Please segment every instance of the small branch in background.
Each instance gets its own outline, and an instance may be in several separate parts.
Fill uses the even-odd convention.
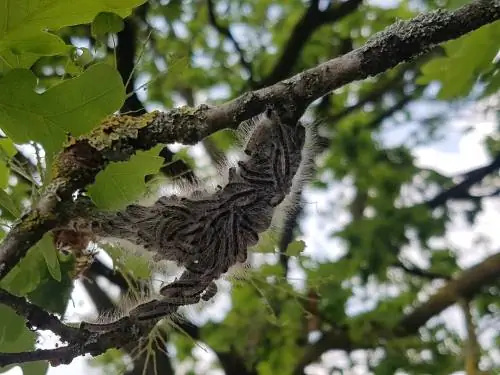
[[[299,375],[304,374],[304,368],[311,363],[316,362],[325,351],[337,349],[349,351],[356,349],[376,348],[382,345],[380,340],[386,342],[392,339],[414,335],[418,332],[419,328],[426,324],[428,320],[440,313],[463,298],[470,299],[485,286],[495,282],[500,276],[500,252],[487,258],[478,264],[465,270],[455,278],[449,281],[426,301],[422,303],[411,312],[403,316],[399,321],[394,324],[393,329],[388,331],[382,327],[379,336],[372,331],[370,335],[356,334],[357,339],[353,339],[349,332],[348,327],[342,326],[336,326],[324,332],[320,339],[306,348],[293,373]]]
[[[340,3],[334,7],[330,6],[324,11],[319,11],[319,0],[313,0],[307,10],[294,27],[289,38],[286,43],[283,51],[270,74],[257,84],[255,88],[259,88],[271,85],[285,78],[292,73],[294,66],[307,42],[316,30],[323,25],[336,22],[355,11],[362,2],[362,0],[351,0]]]
[[[118,33],[118,44],[116,50],[117,62],[117,68],[122,78],[123,82],[128,85],[125,88],[127,97],[120,111],[122,113],[130,113],[137,116],[147,113],[135,91],[135,84],[134,69],[136,62],[136,47],[137,39],[136,30],[137,26],[135,25],[134,18],[129,17],[124,20],[124,29]]]
[[[487,165],[473,170],[466,173],[463,181],[443,191],[430,200],[425,203],[431,208],[435,208],[444,204],[451,199],[466,199],[474,197],[470,195],[469,190],[472,186],[480,182],[488,175],[497,171],[500,167],[500,154],[495,157],[493,161]]]
[[[476,331],[476,326],[471,312],[472,308],[472,304],[470,300],[464,298],[459,301],[459,304],[463,312],[467,334],[465,345],[463,349],[463,356],[465,361],[465,365],[464,367],[466,375],[479,375],[479,365],[481,349],[478,339]]]
[[[448,275],[447,275],[430,271],[412,266],[408,266],[404,264],[401,262],[396,262],[393,266],[403,270],[407,273],[411,275],[420,277],[426,279],[431,280],[440,279],[449,280],[452,278]]]
[[[406,335],[414,333],[431,318],[458,301],[459,297],[470,298],[480,291],[483,286],[491,284],[500,277],[500,252],[487,258],[480,263],[464,271],[454,279],[450,281],[441,288],[425,302],[415,309],[401,320],[397,327],[398,330],[397,335]]]
[[[233,45],[239,56],[240,62],[245,69],[249,76],[248,80],[249,80],[250,85],[253,85],[254,80],[253,75],[253,71],[251,63],[245,58],[245,53],[242,49],[239,44],[235,39],[229,28],[230,27],[223,26],[217,19],[215,12],[213,0],[207,0],[207,3],[209,19],[210,24],[222,35],[226,37],[230,40]]]

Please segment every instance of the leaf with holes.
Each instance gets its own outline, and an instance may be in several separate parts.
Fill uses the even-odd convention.
[[[123,19],[117,15],[113,13],[107,12],[102,12],[97,15],[93,21],[91,25],[91,32],[94,37],[97,37],[105,35],[109,33],[118,33],[123,29],[124,25]]]
[[[296,240],[298,241],[294,241],[289,244],[286,251],[286,254],[290,256],[298,256],[304,251],[305,247],[305,242],[301,240]]]

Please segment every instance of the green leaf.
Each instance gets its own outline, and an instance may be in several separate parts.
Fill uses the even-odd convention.
[[[45,276],[33,291],[28,294],[28,298],[35,304],[52,313],[64,314],[73,289],[74,284],[70,273],[74,268],[73,257],[67,257],[66,259],[62,258],[60,266],[62,273],[60,280],[56,280],[47,272]]]
[[[305,242],[301,240],[296,240],[298,241],[294,241],[289,244],[286,251],[286,254],[290,256],[297,256],[301,254],[305,248]]]
[[[6,193],[3,189],[0,189],[0,207],[10,212],[15,218],[19,217],[21,213],[19,209],[15,203],[12,199],[10,195]]]
[[[9,10],[0,20],[0,35],[6,38],[10,36],[26,30],[38,31],[44,28],[53,29],[57,29],[66,26],[79,24],[90,23],[99,12],[113,12],[123,17],[128,16],[133,8],[143,4],[146,0],[87,0],[77,4],[71,1],[63,0],[0,0],[0,9]]]
[[[40,251],[43,255],[49,272],[52,277],[59,282],[61,281],[61,271],[57,254],[57,251],[51,240],[51,235],[47,234],[37,243],[35,247],[36,251]]]
[[[49,56],[67,53],[72,47],[65,44],[61,38],[53,34],[46,32],[42,32],[35,34],[26,33],[26,29],[23,33],[18,33],[10,38],[5,40],[0,40],[0,51],[10,51],[16,55],[20,55],[25,52],[42,56]]]
[[[38,94],[34,91],[36,84],[36,78],[33,73],[27,70],[13,70],[0,80],[0,126],[15,143],[21,144],[30,141],[36,141],[41,143],[46,151],[49,163],[53,155],[60,150],[69,132],[74,137],[88,132],[98,124],[100,120],[121,107],[125,95],[122,80],[118,72],[110,66],[103,64],[98,64],[90,67],[81,76],[67,80],[51,88],[42,94]]]
[[[65,0],[54,0],[50,1],[42,0],[0,0],[0,7],[4,12],[4,16],[0,18],[0,45],[7,41],[18,40],[22,37],[30,35],[35,39],[46,33],[43,29],[49,29],[56,30],[62,27],[80,24],[90,23],[99,12],[112,12],[124,17],[128,16],[133,8],[138,6],[145,2],[145,0],[88,0],[76,4],[73,2]]]
[[[48,367],[49,366],[47,361],[39,361],[37,362],[25,363],[20,365],[21,368],[23,372],[23,375],[43,375],[47,373]]]
[[[14,341],[20,335],[22,331],[24,326],[24,322],[19,320],[19,318],[13,310],[9,307],[0,304],[0,315],[3,319],[0,319],[0,348],[5,346]]]
[[[123,19],[114,13],[106,12],[102,12],[97,15],[93,21],[91,25],[91,32],[94,37],[102,36],[111,33],[118,33],[124,28],[124,24]]]
[[[157,173],[163,164],[163,158],[158,155],[163,147],[161,144],[152,149],[147,151],[138,151],[129,161],[113,163],[97,175],[96,181],[87,191],[97,206],[103,209],[121,209],[143,195],[146,189],[145,176],[150,174]]]
[[[124,17],[128,16],[133,8],[142,4],[146,0],[87,0],[78,4],[78,11],[75,11],[75,3],[65,0],[54,0],[50,1],[42,0],[0,0],[0,7],[5,15],[0,18],[0,70],[4,72],[17,68],[29,68],[41,56],[50,56],[67,53],[69,48],[60,37],[49,32],[47,30],[56,30],[62,27],[67,26],[90,23],[99,12],[112,12]]]
[[[16,314],[11,308],[0,304],[0,352],[12,353],[26,351],[30,351],[34,349],[36,334],[27,329],[24,319]],[[14,366],[7,366],[5,367],[0,367],[1,372],[5,371]],[[33,366],[27,366],[28,369],[33,369]]]
[[[26,52],[21,55],[15,53],[11,50],[5,50],[0,52],[0,73],[4,74],[9,71],[13,69],[20,68],[30,68],[41,56],[36,54]]]
[[[88,65],[94,60],[94,58],[91,52],[88,48],[79,48],[74,52],[73,56],[73,60],[75,65],[75,69],[87,66]]]
[[[440,81],[442,86],[438,95],[439,99],[451,99],[457,97],[464,96],[468,94],[479,75],[485,72],[488,68],[492,66],[493,60],[498,52],[498,41],[500,38],[500,23],[494,23],[482,27],[459,39],[448,42],[444,45],[446,53],[445,57],[436,58],[423,65],[421,69],[422,76],[418,78],[417,83],[422,84],[426,84],[432,81]]]
[[[10,174],[10,169],[7,164],[12,156],[16,154],[17,151],[12,141],[8,138],[0,139],[0,189],[7,188]]]
[[[262,253],[271,253],[275,251],[277,245],[278,239],[278,234],[271,229],[259,234],[259,242],[255,245],[249,248],[250,251]]]
[[[119,270],[128,273],[132,274],[135,278],[140,279],[146,279],[150,278],[151,274],[151,268],[149,263],[148,258],[142,256],[129,254],[119,247],[111,245],[102,245],[103,249],[105,249],[108,254],[113,260],[114,267]]]
[[[20,296],[23,296],[34,290],[38,285],[47,272],[47,267],[42,253],[35,248],[31,248],[23,259],[0,281],[0,287],[8,291],[13,294]]]
[[[3,156],[10,158],[14,156],[17,152],[17,150],[14,144],[11,139],[7,138],[3,138],[1,139],[0,140],[0,150]]]

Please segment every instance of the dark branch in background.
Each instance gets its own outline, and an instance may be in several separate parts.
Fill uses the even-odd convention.
[[[458,301],[462,297],[470,298],[481,290],[484,286],[492,283],[496,280],[500,278],[500,252],[487,258],[480,263],[464,271],[455,279],[449,282],[441,288],[424,303],[417,308],[402,319],[398,324],[395,331],[397,335],[405,336],[416,333],[420,327],[424,324],[431,318]]]
[[[408,266],[401,262],[395,262],[394,266],[403,270],[407,273],[413,276],[417,276],[425,279],[432,280],[439,279],[450,280],[451,276],[443,274],[430,271],[412,266]]]
[[[357,339],[352,338],[347,326],[336,326],[324,332],[320,339],[306,349],[294,372],[295,375],[302,375],[306,366],[318,360],[325,351],[336,349],[347,350],[373,348],[383,345],[385,341],[400,337],[410,336],[417,333],[419,328],[423,326],[430,319],[455,303],[463,297],[469,298],[476,294],[485,286],[500,278],[500,253],[489,257],[477,265],[465,270],[453,280],[448,282],[426,301],[395,323],[392,329],[388,331],[382,327],[379,331],[364,335],[356,335]],[[377,331],[376,325],[370,328]],[[358,318],[363,320],[363,315]]]
[[[123,83],[128,85],[125,88],[127,97],[120,111],[122,113],[130,113],[133,115],[141,115],[147,112],[146,111],[135,91],[135,78],[133,73],[136,62],[136,46],[137,40],[136,29],[137,27],[134,22],[134,19],[129,17],[125,20],[123,30],[118,33],[118,44],[116,49],[117,63],[117,69],[122,77]]]
[[[135,92],[135,79],[134,68],[136,64],[136,48],[138,40],[136,31],[137,27],[136,23],[133,18],[127,18],[124,23],[124,29],[118,33],[118,45],[116,50],[117,60],[117,68],[122,78],[123,83],[127,84],[126,89],[127,98],[120,111],[122,114],[129,114],[133,116],[139,116],[145,114],[146,110]],[[165,165],[161,167],[160,171],[166,175],[172,177],[180,176],[190,181],[194,181],[194,175],[188,166],[181,160],[172,162],[174,155],[166,145],[161,151],[159,155],[165,160]],[[143,20],[147,9],[147,3],[136,10],[135,14]]]
[[[329,121],[334,122],[338,121],[344,117],[357,110],[362,108],[366,104],[377,101],[387,92],[393,88],[400,85],[404,83],[403,77],[407,70],[405,69],[399,69],[397,74],[389,80],[379,87],[372,90],[366,95],[360,98],[356,104],[344,108],[340,111],[330,116],[329,117]]]
[[[216,17],[213,0],[207,0],[208,13],[209,17],[210,24],[222,35],[226,37],[230,40],[233,45],[239,56],[240,62],[245,69],[249,76],[248,80],[249,80],[250,85],[253,85],[254,80],[253,75],[253,71],[251,63],[245,58],[245,52],[241,48],[230,31],[229,27],[224,26],[219,23]]]
[[[116,307],[114,303],[107,293],[98,285],[95,278],[83,277],[82,283],[91,300],[99,314],[112,310]]]
[[[88,273],[94,278],[98,276],[102,276],[119,287],[124,290],[128,289],[129,285],[127,280],[121,273],[116,271],[109,268],[96,258],[88,270]]]
[[[193,144],[216,131],[225,128],[235,128],[240,122],[260,113],[269,105],[278,104],[287,106],[298,115],[314,100],[347,83],[377,74],[422,54],[438,43],[458,37],[500,18],[500,3],[496,0],[471,2],[454,11],[440,11],[418,16],[410,21],[398,22],[373,38],[364,46],[349,53],[301,73],[287,80],[263,89],[247,93],[227,103],[214,107],[201,105],[195,109],[175,109],[167,113],[155,112],[144,115],[138,118],[125,116],[109,117],[102,125],[87,136],[76,139],[56,159],[56,174],[37,203],[33,207],[8,234],[0,246],[0,277],[4,277],[35,243],[48,231],[69,219],[75,212],[75,206],[71,199],[74,192],[93,182],[97,173],[114,160],[126,160],[137,150],[149,149],[160,143],[179,142]],[[84,343],[54,350],[41,351],[46,358],[52,354],[53,359],[66,362],[79,355],[87,353],[97,355],[112,347],[121,348],[131,342],[135,342],[150,329],[125,319],[122,329],[101,334],[91,334],[81,329],[86,339]],[[476,290],[472,286],[483,284],[492,278],[491,269],[495,275],[499,275],[500,259],[494,259],[493,265],[489,264],[485,271],[480,266],[472,279],[467,271],[453,282],[452,292],[460,294],[463,286],[469,295]],[[15,354],[1,355],[0,359],[1,365],[19,362]],[[432,307],[434,315],[446,306],[441,305]],[[416,321],[421,323],[426,315],[421,313]],[[468,279],[465,285],[461,278]]]
[[[416,90],[412,94],[402,96],[394,105],[388,108],[380,113],[367,125],[367,129],[373,130],[378,129],[384,120],[394,115],[397,111],[401,110],[417,96],[418,96],[421,91],[423,91],[423,87]]]
[[[469,190],[472,186],[480,182],[488,175],[497,171],[500,167],[500,154],[495,157],[495,158],[490,164],[473,170],[464,174],[465,177],[463,181],[440,193],[425,203],[431,208],[435,208],[442,205],[447,201],[451,199],[466,199],[471,197]]]
[[[310,6],[295,26],[289,38],[281,55],[270,74],[257,84],[257,88],[268,86],[285,78],[290,75],[296,62],[299,57],[301,52],[309,39],[318,28],[328,23],[333,23],[340,20],[354,11],[362,2],[362,0],[349,0],[332,7],[331,5],[324,11],[319,10],[319,0],[311,0]]]

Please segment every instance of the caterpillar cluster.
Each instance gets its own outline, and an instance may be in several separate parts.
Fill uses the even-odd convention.
[[[126,240],[152,253],[154,261],[169,260],[185,268],[177,280],[161,288],[160,295],[136,306],[128,311],[128,316],[140,322],[172,315],[181,306],[210,300],[217,292],[216,281],[233,266],[246,261],[248,248],[258,243],[260,234],[270,228],[275,217],[294,203],[294,191],[306,178],[312,164],[314,134],[290,115],[274,108],[270,108],[246,126],[247,138],[244,145],[245,158],[229,169],[225,184],[214,191],[197,190],[186,196],[175,195],[160,197],[152,206],[130,205],[123,211],[111,213],[100,213],[92,218],[91,231],[99,238],[114,238]],[[109,323],[111,327],[116,323]]]

